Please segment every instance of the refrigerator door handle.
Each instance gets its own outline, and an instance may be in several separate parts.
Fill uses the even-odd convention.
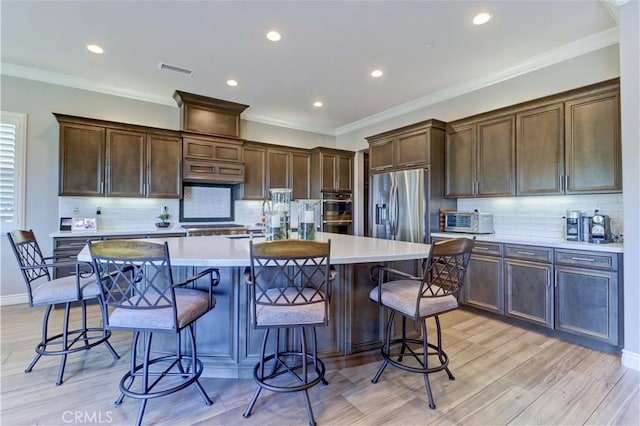
[[[396,239],[398,231],[399,205],[398,190],[398,186],[395,181],[392,186],[390,196],[390,200],[393,204],[390,206],[391,214],[390,223],[390,227],[391,239]]]

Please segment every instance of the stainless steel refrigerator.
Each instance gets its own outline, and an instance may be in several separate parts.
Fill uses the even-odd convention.
[[[421,243],[430,243],[430,235],[432,231],[437,231],[439,227],[439,208],[455,205],[455,200],[444,200],[442,193],[442,179],[438,176],[432,180],[431,173],[429,168],[414,169],[375,174],[371,174],[371,237]]]

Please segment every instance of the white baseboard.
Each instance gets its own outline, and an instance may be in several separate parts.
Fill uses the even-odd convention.
[[[621,360],[623,366],[639,371],[640,371],[640,353],[636,353],[623,349],[622,352],[622,356]]]
[[[24,304],[28,303],[28,297],[26,293],[22,293],[24,294],[17,294],[2,296],[0,296],[0,306],[4,306],[20,304]]]

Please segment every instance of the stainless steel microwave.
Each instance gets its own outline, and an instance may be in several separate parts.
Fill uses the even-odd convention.
[[[479,234],[488,234],[494,232],[493,221],[493,215],[475,212],[450,212],[445,214],[445,232],[455,232]]]

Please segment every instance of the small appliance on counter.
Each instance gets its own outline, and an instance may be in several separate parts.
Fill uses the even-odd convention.
[[[580,241],[581,233],[581,224],[582,226],[581,217],[582,213],[578,210],[568,210],[566,214],[566,221],[565,236],[567,241]]]
[[[596,209],[594,214],[591,218],[590,225],[590,235],[589,242],[594,243],[611,243],[614,241],[612,235],[610,221],[610,216],[601,214]]]
[[[449,212],[445,213],[445,232],[454,232],[478,234],[489,234],[494,232],[493,219],[493,215],[475,211],[473,212]]]

